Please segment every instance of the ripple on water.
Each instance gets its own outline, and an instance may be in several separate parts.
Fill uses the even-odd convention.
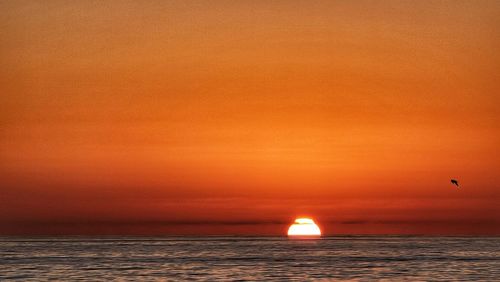
[[[362,280],[433,280],[441,281],[464,280],[497,280],[500,275],[500,237],[427,237],[389,236],[381,237],[345,236],[303,241],[277,237],[211,237],[107,238],[0,238],[0,280],[8,279],[21,281],[58,280],[84,280],[95,281],[118,280],[278,280],[283,279],[297,281],[329,279],[351,281]]]

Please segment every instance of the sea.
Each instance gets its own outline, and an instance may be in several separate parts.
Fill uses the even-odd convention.
[[[74,237],[35,238],[15,237],[0,237],[0,281],[193,281],[477,281],[500,281],[500,237],[433,237],[411,236],[334,236],[315,239],[289,239],[285,237]]]

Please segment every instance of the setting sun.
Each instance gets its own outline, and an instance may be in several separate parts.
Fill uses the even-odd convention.
[[[308,218],[297,218],[294,223],[289,227],[288,232],[288,236],[321,236],[321,232],[319,228],[312,219]]]

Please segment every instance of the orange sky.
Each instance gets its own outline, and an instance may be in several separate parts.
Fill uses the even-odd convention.
[[[0,234],[283,234],[296,215],[312,215],[326,234],[366,233],[481,234],[500,234],[500,111],[500,53],[500,3],[496,1],[62,1],[2,1],[0,5]],[[450,184],[450,178],[458,178],[463,187],[457,189]]]

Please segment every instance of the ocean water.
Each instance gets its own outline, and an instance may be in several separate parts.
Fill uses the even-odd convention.
[[[167,237],[139,238],[135,237],[101,238],[76,237],[70,238],[36,238],[0,237],[0,280],[37,281],[53,280],[58,281],[183,281],[187,280],[218,281],[248,280],[252,281],[342,281],[370,281],[374,280],[393,281],[500,281],[500,237],[463,237],[347,236],[343,237],[325,237],[314,240],[292,240],[282,237]]]

